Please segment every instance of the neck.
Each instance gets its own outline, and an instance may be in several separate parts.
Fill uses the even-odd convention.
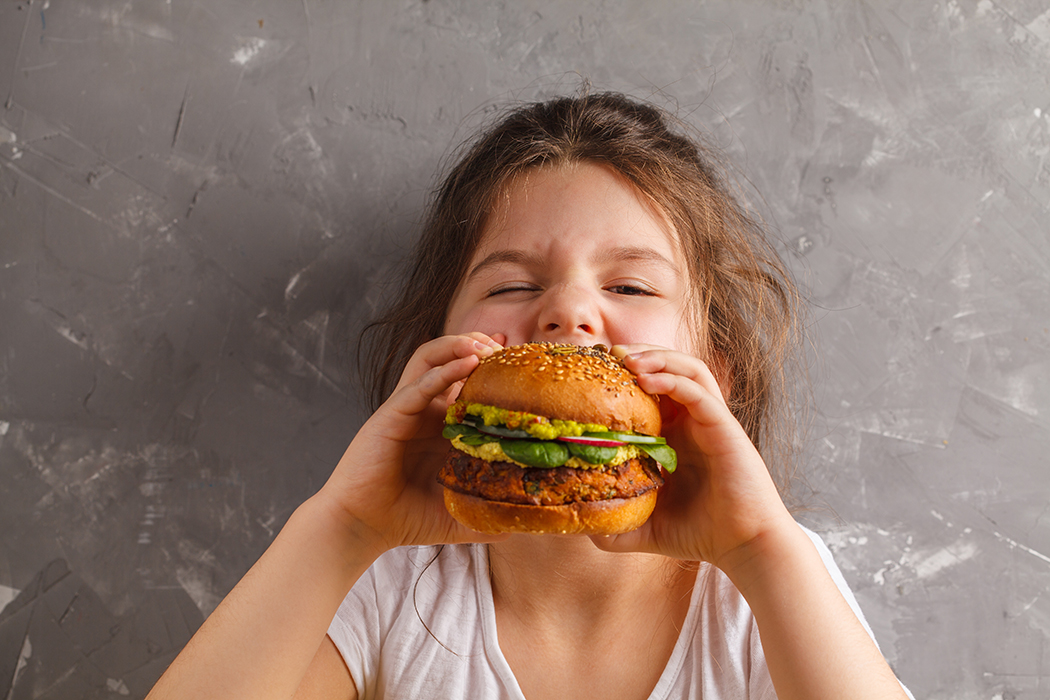
[[[515,535],[500,543],[489,545],[489,559],[494,602],[498,609],[510,611],[518,618],[540,626],[546,621],[564,624],[568,616],[582,624],[591,624],[595,621],[613,622],[622,615],[637,609],[638,601],[645,601],[650,612],[663,601],[671,603],[672,607],[687,603],[696,571],[661,555],[610,553],[597,549],[587,536],[544,536]]]

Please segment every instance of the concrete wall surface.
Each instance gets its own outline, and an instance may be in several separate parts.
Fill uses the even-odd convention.
[[[583,82],[653,100],[705,130],[735,163],[812,304],[814,411],[806,468],[814,509],[803,517],[830,544],[896,672],[919,698],[991,700],[1050,698],[1050,9],[1045,0],[653,0],[642,2],[380,0],[4,0],[0,5],[0,609],[0,698],[141,698],[185,641],[266,547],[294,508],[322,484],[365,414],[349,379],[346,344],[383,295],[445,157],[498,104],[574,91]]]

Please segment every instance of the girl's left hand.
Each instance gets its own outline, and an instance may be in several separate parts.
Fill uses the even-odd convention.
[[[665,411],[664,435],[678,454],[678,467],[659,491],[657,504],[650,518],[637,530],[620,535],[591,537],[597,546],[608,551],[645,551],[685,560],[704,560],[722,568],[740,556],[741,550],[773,530],[793,522],[759,453],[724,401],[718,382],[707,363],[685,353],[647,345],[624,345],[611,349],[637,377],[641,389],[672,402],[673,411]]]

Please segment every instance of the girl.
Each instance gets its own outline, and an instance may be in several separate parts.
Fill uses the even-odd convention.
[[[430,213],[407,285],[393,309],[369,330],[373,387],[382,404],[361,429],[324,487],[294,513],[278,537],[177,658],[149,697],[326,698],[386,697],[615,698],[900,698],[906,695],[878,651],[825,547],[793,521],[762,455],[775,457],[783,387],[782,358],[792,336],[793,290],[758,228],[735,204],[697,143],[674,132],[658,110],[616,94],[586,94],[522,107],[478,140],[447,178]],[[654,514],[639,530],[618,536],[481,536],[457,524],[446,513],[435,478],[448,444],[439,437],[444,411],[462,381],[493,348],[533,340],[609,346],[636,375],[642,388],[661,397],[666,437],[679,454],[679,467],[662,488]]]

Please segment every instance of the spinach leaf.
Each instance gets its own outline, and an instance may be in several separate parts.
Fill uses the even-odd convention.
[[[459,436],[462,443],[470,446],[478,446],[498,441],[497,437],[481,433],[475,428],[471,426],[463,424],[454,424],[444,426],[442,433],[443,437],[450,440],[457,436]]]
[[[474,427],[463,424],[452,424],[444,426],[442,433],[442,437],[450,440],[459,435],[466,435],[478,432]]]
[[[576,443],[568,443],[569,452],[574,456],[588,463],[597,465],[609,463],[617,454],[618,448],[614,447],[610,447],[587,445]]]
[[[552,441],[522,440],[508,440],[500,440],[500,445],[505,454],[512,459],[528,466],[544,468],[552,468],[562,466],[569,459],[569,449],[563,444]]]
[[[677,455],[673,448],[665,444],[636,444],[636,446],[662,465],[665,470],[670,473],[675,471],[677,464]]]

